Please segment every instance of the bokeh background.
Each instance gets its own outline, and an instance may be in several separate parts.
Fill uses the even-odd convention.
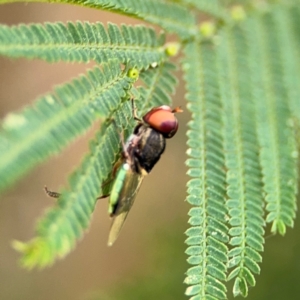
[[[187,120],[190,115],[186,112],[179,115],[180,129],[176,136],[168,142],[166,151],[161,160],[144,182],[124,228],[116,244],[110,248],[106,246],[110,221],[107,215],[107,200],[99,201],[94,213],[90,228],[73,252],[64,259],[56,262],[53,267],[42,270],[27,271],[19,267],[18,262],[19,255],[11,247],[11,240],[16,239],[25,241],[33,237],[35,224],[46,208],[52,205],[52,200],[44,195],[43,188],[45,184],[54,191],[66,184],[68,175],[80,162],[82,157],[88,150],[88,142],[99,123],[83,137],[74,142],[61,154],[52,158],[35,169],[1,197],[0,202],[0,300],[53,300],[131,300],[142,299],[171,300],[184,299],[184,273],[187,269],[184,240],[184,232],[187,228],[187,214],[189,207],[185,201],[185,185],[187,181],[185,162]],[[59,63],[51,65],[41,61],[11,60],[0,56],[0,119],[10,111],[14,111],[33,101],[36,97],[51,90],[54,85],[62,83],[85,72],[93,64],[67,64]],[[251,290],[248,299],[266,300],[300,299],[300,224],[296,222],[294,230],[288,230],[286,237],[272,236],[267,237],[261,276],[257,276],[257,286]],[[12,4],[0,6],[0,22],[9,25],[34,22],[77,21],[126,23],[135,24],[140,21],[109,13],[75,6],[52,4]],[[183,85],[179,71],[180,84],[174,97],[174,105],[185,107]],[[233,288],[229,283],[228,288]]]

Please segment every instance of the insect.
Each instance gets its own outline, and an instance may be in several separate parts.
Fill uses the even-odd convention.
[[[165,105],[153,108],[148,112],[141,119],[137,117],[133,101],[132,102],[133,117],[138,122],[132,133],[125,143],[121,133],[120,137],[123,149],[120,160],[116,164],[113,173],[115,177],[110,194],[99,198],[109,197],[109,206],[108,210],[109,214],[112,218],[112,222],[108,239],[108,245],[111,246],[116,240],[119,235],[120,231],[133,204],[137,193],[145,176],[149,173],[160,158],[165,149],[166,139],[174,136],[178,128],[178,121],[174,114],[183,111],[177,106],[174,110]],[[46,193],[50,196],[55,198],[59,197],[59,193],[53,192],[45,188]]]

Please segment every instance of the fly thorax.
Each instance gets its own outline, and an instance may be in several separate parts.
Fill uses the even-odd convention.
[[[150,172],[159,159],[165,148],[165,139],[162,134],[151,128],[143,125],[140,129],[140,138],[139,142],[138,147],[135,152],[135,156],[138,160],[141,169],[143,169],[148,173]]]

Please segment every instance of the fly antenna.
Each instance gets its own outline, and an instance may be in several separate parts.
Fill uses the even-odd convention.
[[[181,106],[179,106],[175,108],[172,110],[172,113],[179,113],[183,112],[183,109],[182,111]]]
[[[48,190],[47,186],[44,186],[44,190],[46,194],[50,197],[55,198],[59,198],[61,194],[60,193]]]

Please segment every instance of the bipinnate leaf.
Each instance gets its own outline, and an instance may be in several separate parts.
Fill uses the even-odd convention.
[[[62,258],[67,254],[75,247],[77,240],[83,236],[84,231],[88,228],[97,200],[100,196],[109,194],[110,190],[110,186],[107,182],[111,182],[113,166],[120,154],[121,148],[120,133],[124,134],[125,139],[131,134],[136,123],[133,118],[132,113],[132,106],[129,100],[119,106],[112,116],[113,122],[109,120],[102,124],[100,131],[98,131],[95,138],[90,144],[90,153],[86,155],[81,164],[71,175],[69,179],[69,188],[63,190],[60,196],[54,206],[48,210],[38,223],[36,231],[36,237],[27,243],[15,242],[14,247],[23,254],[21,260],[22,264],[29,269],[36,267],[42,268],[50,265],[58,258]],[[141,77],[145,84],[140,90],[139,98],[134,99],[136,106],[140,107],[140,112],[147,110],[149,106],[166,104],[165,100],[170,98],[169,94],[174,91],[175,86],[177,82],[174,78],[171,72],[174,68],[173,64],[166,62],[166,63],[146,70],[141,73]],[[169,73],[164,82],[159,79],[167,73]],[[163,93],[165,97],[158,98],[159,93]]]
[[[165,39],[161,33],[158,37],[153,29],[140,25],[135,26],[123,25],[119,28],[116,24],[109,23],[106,30],[104,25],[98,22],[93,24],[77,22],[75,23],[69,22],[65,24],[59,22],[55,23],[35,24],[12,26],[0,25],[0,54],[12,57],[39,58],[51,63],[60,61],[71,62],[82,62],[86,63],[92,60],[98,63],[108,62],[110,60],[117,60],[121,63],[126,63],[130,61],[130,64],[140,69],[144,68],[148,68],[151,63],[155,62],[159,63],[163,60],[165,56],[163,44]]]
[[[122,130],[127,139],[134,126],[129,98],[133,95],[140,116],[154,106],[171,103],[171,96],[177,81],[173,73],[175,66],[167,60],[182,47],[183,51],[182,67],[186,84],[187,107],[193,117],[189,123],[187,161],[189,179],[187,200],[191,205],[186,239],[189,268],[184,282],[188,285],[185,293],[193,300],[210,300],[227,299],[226,281],[233,280],[233,295],[246,297],[251,287],[255,286],[264,248],[265,223],[270,223],[271,232],[284,235],[288,227],[293,227],[296,214],[297,187],[299,179],[300,85],[300,15],[299,0],[275,1],[256,1],[150,0],[59,0],[54,2],[79,5],[116,12],[152,23],[176,35],[171,47],[165,44],[164,34],[156,35],[154,30],[147,27],[109,24],[106,29],[102,23],[53,23],[10,26],[0,25],[0,53],[12,57],[40,58],[47,61],[86,62],[93,61],[103,64],[71,82],[61,86],[18,113],[9,114],[3,121],[0,133],[0,191],[5,188],[39,162],[58,152],[75,138],[88,129],[98,117],[103,123],[90,145],[90,151],[70,177],[69,184],[53,207],[49,209],[38,223],[36,237],[27,243],[15,242],[14,247],[23,254],[22,261],[27,268],[48,266],[71,251],[88,226],[98,197],[109,192],[110,186],[104,184],[112,175],[112,169],[121,152],[121,145],[117,128]],[[134,86],[139,73],[141,86]],[[15,1],[0,0],[0,4]]]
[[[49,209],[38,223],[36,231],[37,236],[27,243],[22,244],[19,242],[15,243],[15,248],[22,253],[21,263],[25,267],[29,269],[36,267],[42,268],[50,265],[54,262],[56,258],[62,258],[74,248],[77,240],[82,237],[84,231],[89,225],[92,214],[98,197],[102,195],[102,184],[108,177],[111,172],[114,161],[115,162],[119,145],[119,136],[114,127],[114,123],[109,125],[103,125],[93,141],[90,144],[90,153],[86,155],[78,169],[71,175],[69,182],[70,188],[64,190],[56,202],[53,208]],[[126,111],[131,113],[130,103]],[[127,122],[127,120],[124,116],[122,121]]]
[[[244,85],[250,78],[252,59],[249,52],[251,46],[246,39],[245,28],[248,23],[244,23],[242,29],[238,27],[231,30],[224,30],[220,36],[222,43],[216,49],[219,64],[220,84],[222,91],[223,106],[225,110],[224,117],[225,157],[227,172],[227,206],[229,211],[231,228],[229,232],[231,236],[230,245],[231,245],[229,267],[234,268],[227,279],[236,278],[234,286],[234,294],[239,293],[245,297],[249,291],[245,274],[251,274],[254,268],[247,269],[247,262],[255,262],[252,257],[248,256],[246,249],[250,248],[254,251],[263,251],[264,233],[263,205],[262,176],[260,166],[255,107],[255,102],[253,98],[251,84]],[[259,269],[254,273],[259,273]]]
[[[55,0],[56,3],[65,3],[77,5],[116,12],[133,17],[141,19],[160,26],[169,32],[175,33],[183,39],[187,39],[197,34],[197,26],[195,16],[185,7],[181,6],[174,2],[157,0],[87,0],[83,1],[75,0]],[[16,2],[16,0],[0,0],[0,4],[5,3]],[[26,2],[36,2],[36,0],[26,0]],[[50,2],[47,0],[39,0],[39,2]],[[19,0],[21,3],[23,0]]]
[[[253,47],[253,55],[256,59],[253,63],[253,74],[254,82],[261,81],[262,85],[253,84],[253,88],[256,98],[258,135],[261,149],[260,158],[262,167],[264,187],[266,198],[268,214],[266,218],[267,222],[272,222],[272,232],[278,232],[284,235],[286,226],[293,227],[296,210],[297,174],[297,162],[298,152],[295,135],[296,131],[296,120],[295,115],[299,116],[298,112],[291,110],[296,108],[297,99],[300,94],[297,88],[294,92],[288,89],[294,83],[293,72],[288,73],[286,69],[290,69],[291,63],[285,58],[290,55],[288,51],[296,51],[296,48],[291,50],[290,46],[285,47],[282,32],[281,24],[287,21],[287,14],[290,13],[294,14],[293,10],[283,10],[279,7],[275,7],[272,13],[267,14],[254,23],[250,24],[247,32],[250,43],[255,39],[258,47]],[[297,66],[297,61],[294,62],[295,66]],[[298,16],[300,16],[299,9]]]
[[[223,21],[229,21],[230,19],[230,15],[226,6],[227,2],[220,0],[209,0],[211,1],[203,0],[179,0],[179,2],[183,5],[188,6],[192,8],[195,8],[201,12],[204,13],[209,14],[207,15],[212,16],[218,20]]]
[[[207,273],[214,266],[218,265],[217,271],[209,275],[218,280],[223,280],[225,274],[228,280],[234,279],[233,294],[247,297],[250,286],[254,286],[256,281],[254,275],[259,274],[264,242],[265,222],[272,222],[271,231],[285,234],[287,225],[292,227],[295,216],[298,172],[297,167],[298,150],[296,140],[297,127],[299,123],[299,106],[300,92],[295,79],[299,74],[299,39],[299,13],[298,9],[275,5],[265,13],[254,13],[235,26],[222,28],[219,32],[217,38],[210,41],[189,43],[186,47],[184,64],[188,106],[192,113],[192,120],[188,134],[189,156],[187,163],[190,169],[188,173],[192,178],[188,184],[188,201],[194,206],[190,212],[190,220],[191,228],[187,230],[188,260],[193,266],[187,273],[186,283],[191,285],[186,291],[194,299],[226,299],[225,291],[216,283],[214,293],[209,288],[210,278]],[[218,236],[219,250],[228,245],[229,251],[223,250],[224,258],[219,251],[209,252],[209,241]],[[218,228],[214,222],[213,230],[209,231],[207,225],[210,219],[218,219]],[[218,203],[218,209],[209,209],[209,203]],[[268,215],[264,217],[264,206]],[[229,233],[230,239],[225,239]]]
[[[11,113],[6,116],[2,122],[2,128],[0,132],[0,151],[1,155],[0,168],[0,191],[8,187],[17,179],[27,172],[33,167],[50,156],[60,151],[73,140],[88,129],[96,120],[100,118],[104,119],[109,117],[118,107],[135,80],[127,76],[127,70],[122,70],[118,61],[113,60],[109,63],[103,65],[101,69],[97,67],[69,83],[56,87],[54,93],[43,96],[30,106],[28,106],[19,112]]]
[[[167,61],[166,62],[159,64],[158,67],[151,68],[146,71],[140,73],[140,78],[144,83],[146,87],[142,86],[139,87],[140,97],[142,98],[142,102],[141,113],[145,113],[153,107],[163,105],[171,105],[171,95],[174,94],[176,85],[177,85],[178,81],[174,74],[173,74],[176,69],[174,64]]]
[[[186,252],[189,256],[191,261],[199,262],[199,266],[189,268],[185,282],[191,286],[185,291],[188,296],[198,295],[199,299],[222,299],[226,297],[226,288],[224,284],[226,274],[228,231],[226,224],[226,218],[227,210],[225,206],[226,185],[225,187],[224,155],[222,149],[222,120],[218,117],[222,112],[221,101],[218,84],[215,80],[216,64],[215,53],[202,47],[199,41],[188,43],[185,49],[185,56],[184,67],[187,90],[188,107],[192,114],[192,119],[189,123],[188,140],[189,147],[187,164],[189,168],[188,174],[192,177],[188,184],[188,194],[187,201],[194,206],[189,213],[191,217],[189,223],[193,226],[185,233],[189,236],[186,242],[189,247]]]

